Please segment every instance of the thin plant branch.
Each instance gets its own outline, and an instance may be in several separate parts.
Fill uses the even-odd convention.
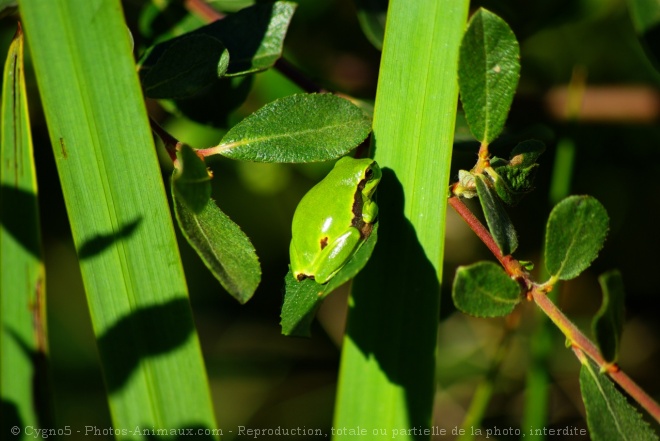
[[[607,373],[610,377],[614,381],[647,411],[656,421],[660,422],[660,405],[621,370],[618,365],[606,362],[603,358],[595,344],[574,325],[548,297],[547,292],[553,287],[546,283],[542,285],[535,283],[517,260],[511,256],[503,256],[490,233],[456,195],[449,198],[449,203],[466,222],[470,227],[501,263],[508,274],[515,278],[523,278],[524,284],[527,288],[527,298],[534,301],[538,307],[542,310],[567,338],[571,346],[580,350],[595,362],[603,372]]]

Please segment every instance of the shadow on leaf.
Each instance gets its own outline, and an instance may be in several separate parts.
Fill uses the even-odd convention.
[[[9,234],[18,242],[33,256],[40,259],[40,247],[39,236],[34,233],[39,230],[38,219],[38,204],[36,195],[32,193],[3,184],[0,188],[0,223]]]
[[[350,309],[347,335],[361,351],[366,359],[375,359],[384,373],[392,382],[400,385],[406,392],[409,419],[411,427],[426,427],[430,418],[429,410],[432,406],[438,308],[440,286],[435,269],[427,257],[416,235],[414,227],[404,215],[404,193],[400,182],[392,170],[385,168],[378,192],[379,216],[379,239],[369,262],[353,283],[353,303]]]
[[[141,221],[141,217],[123,225],[119,230],[119,231],[106,234],[98,234],[81,245],[78,251],[78,255],[81,260],[95,256],[101,253],[118,241],[128,238],[134,233]]]
[[[141,308],[123,317],[98,338],[98,347],[103,366],[107,386],[110,393],[116,392],[123,386],[143,359],[167,353],[184,344],[193,331],[193,323],[187,298],[179,298],[160,305],[155,305]]]

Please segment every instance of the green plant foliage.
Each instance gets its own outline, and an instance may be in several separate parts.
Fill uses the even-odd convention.
[[[147,114],[135,69],[130,39],[120,1],[54,0],[44,3],[39,0],[20,0],[20,11],[35,73],[76,249],[105,382],[113,428],[149,427],[183,429],[192,426],[211,429],[217,427],[204,365],[190,307],[186,282]],[[116,432],[119,440],[146,440],[149,435]]]
[[[599,201],[590,196],[569,196],[554,207],[549,217],[546,228],[545,249],[545,263],[548,271],[554,279],[567,280],[576,277],[589,266],[603,246],[609,227],[609,218],[605,209]]]
[[[492,183],[489,178],[483,175],[475,175],[475,181],[476,187],[480,202],[490,231],[492,236],[503,255],[510,255],[515,251],[518,245],[517,235],[510,219],[493,188]]]
[[[14,11],[17,6],[17,0],[0,0],[0,18],[10,14]]]
[[[163,57],[171,58],[176,62],[176,56],[187,49],[192,49],[194,44],[213,48],[208,60],[204,60],[201,55],[191,54],[185,57],[192,58],[203,72],[198,74],[193,72],[195,66],[179,65],[190,78],[207,78],[212,65],[219,66],[225,61],[221,48],[213,41],[220,41],[229,52],[229,62],[223,75],[243,75],[264,70],[272,66],[281,55],[284,38],[296,7],[294,2],[278,1],[273,3],[264,3],[256,4],[182,36],[177,37],[154,46],[141,61],[141,75],[144,81],[149,77],[149,72],[160,64]],[[171,60],[164,64],[168,78],[176,77]],[[210,37],[204,39],[199,36]],[[221,69],[215,68],[218,73]]]
[[[201,258],[207,267],[233,297],[241,303],[245,303],[251,298],[260,282],[261,278],[261,270],[256,251],[249,239],[241,229],[225,214],[216,205],[213,200],[208,199],[204,208],[198,211],[191,210],[188,204],[183,202],[179,196],[181,192],[176,189],[176,178],[173,178],[172,187],[175,214],[183,235]]]
[[[583,360],[580,372],[580,387],[586,411],[590,436],[593,441],[627,440],[644,441],[658,440],[658,438],[641,416],[627,401],[625,397],[618,391],[606,376],[597,372],[597,368],[588,360]]]
[[[258,162],[287,162],[292,163],[322,161],[335,159],[347,153],[361,143],[371,131],[371,121],[361,109],[347,100],[331,94],[295,94],[269,103],[237,124],[223,137],[219,146],[214,148],[222,155],[230,158]]]
[[[0,152],[0,351],[0,393],[3,408],[0,429],[4,433],[8,433],[12,425],[19,421],[24,425],[48,424],[52,421],[43,421],[51,397],[42,395],[48,388],[36,381],[47,377],[46,366],[46,298],[37,194],[37,185],[23,66],[23,33],[19,28],[11,44],[3,71]],[[13,407],[17,421],[13,421],[9,409]]]
[[[660,6],[656,0],[628,0],[628,4],[630,13],[630,16],[636,31],[641,34],[651,30],[655,27],[657,27],[660,22]]]
[[[423,438],[420,432],[431,425],[436,376],[437,332],[446,209],[446,184],[449,180],[458,96],[456,77],[458,50],[467,19],[469,1],[443,0],[390,0],[374,112],[374,158],[384,172],[378,191],[379,220],[379,240],[368,263],[352,283],[346,334],[342,346],[342,357],[333,426],[338,428],[363,427],[368,430],[385,429],[402,428],[410,429],[398,434],[397,440],[415,440]],[[335,439],[356,440],[349,432],[336,435]],[[416,434],[409,428],[420,428]]]
[[[461,100],[468,124],[477,141],[488,144],[499,136],[503,129],[516,89],[520,71],[518,43],[514,34],[506,23],[501,18],[485,9],[481,8],[471,18],[461,44],[458,75]]]
[[[592,327],[595,338],[604,359],[608,362],[614,363],[618,360],[621,336],[623,329],[625,304],[624,306],[624,288],[622,276],[619,271],[615,270],[603,274],[599,277],[599,281],[603,295],[603,299],[601,305],[592,322]]]
[[[167,46],[163,53],[152,67],[141,71],[144,94],[151,98],[183,98],[195,95],[199,91],[212,84],[226,73],[229,63],[229,53],[222,42],[213,36],[202,34],[189,34],[176,39],[173,43]]]
[[[457,270],[452,289],[452,295],[455,306],[464,313],[478,317],[496,317],[508,315],[521,300],[521,288],[519,284],[508,276],[501,266],[493,262],[483,261],[467,266],[461,266]]]
[[[654,0],[628,0],[628,7],[633,25],[645,49],[655,63],[657,70],[660,57],[660,45],[658,42],[658,32],[660,32],[660,4]]]
[[[281,314],[281,320],[282,334],[290,336],[297,336],[306,337],[310,335],[310,328],[316,312],[324,299],[333,291],[357,275],[369,260],[377,241],[378,223],[375,223],[372,232],[365,242],[355,254],[337,274],[324,285],[320,285],[311,279],[305,279],[299,282],[293,276],[290,269],[285,278],[285,294]]]
[[[187,206],[187,208],[197,214],[206,207],[211,195],[211,187],[210,183],[211,179],[205,163],[195,152],[190,146],[183,145],[177,153],[177,157],[179,161],[178,166],[175,170],[172,179],[172,187],[178,200]]]
[[[356,0],[355,2],[358,10],[357,14],[360,25],[367,39],[378,49],[382,49],[388,5],[388,0]]]
[[[524,195],[532,191],[534,180],[538,166],[536,162],[541,153],[545,150],[544,145],[538,141],[528,140],[517,145],[512,152],[509,161],[494,157],[491,161],[491,167],[485,170],[492,180],[494,188],[500,198],[506,203],[510,205],[516,205]]]

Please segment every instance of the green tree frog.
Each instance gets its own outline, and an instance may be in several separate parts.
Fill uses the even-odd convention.
[[[290,247],[291,269],[296,280],[300,281],[306,278],[314,279],[318,284],[325,284],[345,265],[370,235],[378,212],[378,207],[372,198],[382,175],[378,164],[371,159],[358,159],[343,157],[335,165],[328,175],[308,192],[301,200],[294,214],[292,225],[292,239]]]

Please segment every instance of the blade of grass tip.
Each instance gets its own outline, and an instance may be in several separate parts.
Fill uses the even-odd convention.
[[[34,380],[45,378],[46,341],[45,328],[45,286],[38,215],[37,187],[23,67],[23,35],[20,25],[9,50],[3,76],[0,155],[0,266],[2,273],[0,281],[0,393],[3,403],[3,416],[7,408],[7,419],[3,419],[3,433],[13,427],[23,427],[31,425],[48,424],[48,400],[40,394],[45,385]]]
[[[389,6],[374,117],[375,158],[383,170],[383,176],[378,192],[379,213],[381,233],[372,258],[354,282],[350,300],[347,333],[343,344],[334,427],[343,428],[361,426],[371,435],[373,430],[392,436],[395,429],[430,426],[435,384],[435,359],[447,192],[458,94],[457,73],[459,46],[467,19],[468,1],[432,0],[409,1],[393,0]],[[397,433],[397,439],[419,438],[411,431]],[[337,439],[352,439],[349,433],[337,433]]]
[[[87,0],[20,0],[19,6],[30,50],[79,260],[107,389],[110,408],[118,439],[150,439],[149,432],[134,433],[136,428],[151,430],[216,429],[206,374],[187,296],[187,288],[161,174],[132,55],[130,37],[118,0],[91,2]]]

